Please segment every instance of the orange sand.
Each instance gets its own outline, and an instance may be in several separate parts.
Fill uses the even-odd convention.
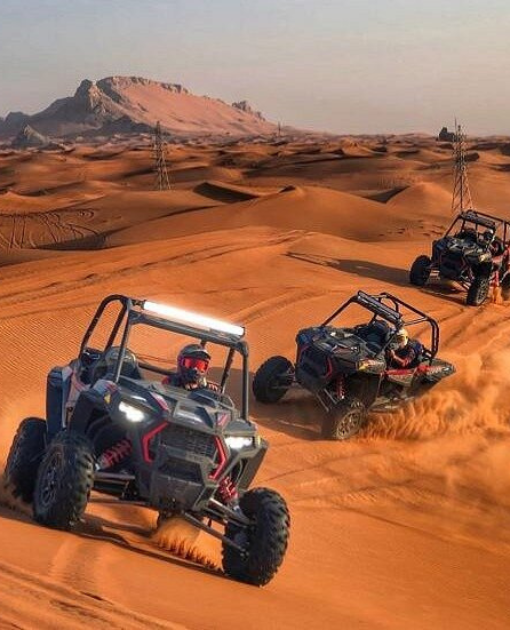
[[[88,628],[289,629],[361,628],[372,629],[505,629],[510,623],[506,586],[510,578],[510,431],[509,426],[510,304],[487,304],[476,310],[464,306],[464,294],[430,288],[420,291],[407,285],[407,269],[416,255],[429,251],[430,242],[450,221],[451,162],[449,152],[426,138],[392,138],[383,154],[371,140],[306,143],[171,147],[171,192],[153,192],[150,153],[120,146],[111,151],[79,147],[71,153],[0,153],[0,252],[0,406],[2,410],[0,462],[4,461],[16,426],[24,416],[43,414],[46,371],[74,357],[84,328],[100,298],[114,292],[155,298],[247,324],[253,370],[272,353],[293,354],[296,329],[319,321],[356,289],[392,291],[441,320],[441,355],[457,364],[458,373],[427,396],[396,415],[375,417],[361,437],[344,444],[317,440],[318,405],[297,394],[273,408],[252,403],[252,415],[272,445],[256,484],[272,486],[286,497],[292,514],[292,537],[286,561],[274,581],[261,590],[228,580],[218,572],[169,553],[182,543],[184,553],[216,566],[220,555],[216,542],[181,530],[153,532],[155,517],[150,511],[91,501],[84,524],[71,534],[40,528],[23,510],[0,507],[0,627]],[[469,166],[473,197],[481,209],[498,211],[510,219],[508,171],[510,160],[495,145]]]

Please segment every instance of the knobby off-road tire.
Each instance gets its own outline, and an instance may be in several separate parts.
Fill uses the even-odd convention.
[[[78,522],[85,511],[93,484],[94,474],[94,458],[91,444],[84,436],[70,431],[66,431],[59,434],[51,441],[39,468],[33,499],[33,511],[35,520],[44,525],[57,529],[68,530]]]
[[[323,420],[321,433],[323,439],[332,440],[345,440],[350,438],[359,433],[366,421],[366,410],[365,406],[360,400],[347,398],[338,403],[331,411],[327,413]]]
[[[272,404],[281,400],[291,386],[293,379],[293,364],[286,358],[282,356],[275,356],[266,360],[258,369],[253,379],[252,390],[257,401],[267,404]]]
[[[46,421],[41,419],[31,417],[25,419],[20,423],[9,452],[5,469],[5,481],[11,487],[13,494],[28,503],[32,501],[38,469],[44,454],[46,443]]]
[[[490,277],[486,274],[480,274],[476,275],[467,292],[466,305],[478,306],[481,305],[488,297],[490,286]]]
[[[288,544],[290,525],[290,516],[284,499],[275,491],[265,488],[254,488],[244,494],[240,501],[240,506],[243,513],[253,521],[253,525],[246,528],[242,528],[230,522],[226,525],[225,535],[232,540],[247,550],[245,556],[223,542],[223,568],[225,573],[236,580],[258,586],[262,586],[268,583],[276,574],[284,558]]]
[[[430,273],[431,259],[427,256],[421,255],[414,261],[411,267],[409,275],[409,280],[411,284],[417,286],[421,287],[425,286],[430,277]]]

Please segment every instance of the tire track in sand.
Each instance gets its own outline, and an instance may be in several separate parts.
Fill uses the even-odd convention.
[[[173,630],[185,630],[185,626],[168,622],[135,612],[115,603],[105,600],[101,596],[79,591],[69,580],[65,585],[46,577],[31,573],[0,561],[0,628],[37,628],[41,630],[75,630],[85,627],[92,629],[132,630],[146,628]]]

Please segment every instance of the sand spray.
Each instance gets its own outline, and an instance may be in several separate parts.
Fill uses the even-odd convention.
[[[211,569],[218,569],[221,567],[220,548],[220,543],[205,532],[203,532],[179,516],[174,516],[163,521],[156,530],[152,537],[153,541],[157,546],[170,552],[182,558],[202,565]]]
[[[510,350],[504,350],[488,356],[477,354],[449,356],[456,367],[457,372],[426,394],[391,414],[374,415],[365,432],[366,437],[379,437],[391,439],[426,439],[445,434],[464,434],[477,433],[483,435],[493,435],[510,436]]]
[[[0,476],[0,505],[7,507],[11,509],[29,516],[32,515],[31,505],[26,503],[20,498],[14,495],[12,486],[7,481],[4,476]]]
[[[372,443],[382,439],[412,443],[413,448],[400,451],[400,463],[411,472],[411,477],[423,479],[443,479],[446,494],[465,497],[470,502],[488,502],[505,508],[510,506],[510,351],[505,350],[486,357],[476,354],[449,357],[457,368],[457,373],[437,386],[434,390],[404,407],[398,413],[373,416],[364,434]],[[388,460],[387,467],[393,466]]]

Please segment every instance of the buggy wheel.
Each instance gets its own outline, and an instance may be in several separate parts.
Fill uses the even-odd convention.
[[[411,284],[422,287],[426,284],[430,276],[431,268],[431,259],[427,256],[421,254],[413,263],[409,275],[409,280]]]
[[[252,390],[257,401],[268,404],[275,403],[282,399],[292,384],[294,377],[294,368],[292,363],[286,358],[282,356],[275,356],[266,360],[258,369],[253,379]]]
[[[504,276],[501,282],[501,286],[502,296],[505,301],[510,299],[510,273],[508,273],[508,274]]]
[[[79,521],[85,511],[94,480],[94,460],[92,447],[90,443],[84,436],[67,430],[57,435],[49,445],[39,468],[33,499],[33,511],[35,520],[44,525],[58,529],[68,530]]]
[[[274,576],[278,570],[284,558],[288,544],[290,524],[290,518],[287,506],[284,499],[275,491],[265,488],[256,488],[250,490],[243,495],[240,501],[240,507],[244,515],[252,521],[253,525],[242,527],[231,522],[226,523],[225,536],[246,549],[244,554],[224,542],[222,547],[223,557],[223,568],[225,573],[236,580],[259,586],[267,584]]]
[[[4,473],[7,484],[11,486],[13,494],[29,504],[32,500],[36,481],[37,471],[44,454],[46,443],[46,422],[38,418],[25,418],[19,426],[10,449]]]
[[[487,299],[490,287],[490,277],[486,274],[477,274],[468,289],[466,301],[466,304],[474,306],[479,306]]]
[[[330,440],[345,440],[350,438],[357,434],[365,424],[366,416],[366,410],[365,406],[360,400],[347,398],[341,401],[332,409],[328,412],[323,421],[322,426],[322,438]]]

